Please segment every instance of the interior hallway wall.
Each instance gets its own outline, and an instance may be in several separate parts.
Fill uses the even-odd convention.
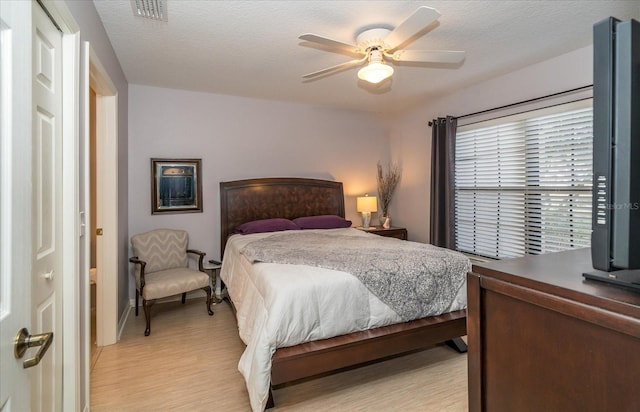
[[[128,83],[123,71],[92,1],[66,1],[65,3],[80,28],[81,42],[88,41],[110,78],[117,90],[117,99],[118,117],[117,121],[118,151],[118,174],[117,178],[118,194],[118,243],[119,251],[118,272],[118,304],[117,313],[120,318],[128,305],[128,271],[129,267],[128,256],[128,161]],[[80,130],[85,130],[84,119],[80,118]],[[81,97],[80,107],[84,107],[86,103]],[[86,210],[90,205],[81,205],[81,210]],[[80,84],[81,89],[89,85]]]

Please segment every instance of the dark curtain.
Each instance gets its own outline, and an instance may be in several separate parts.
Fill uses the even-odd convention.
[[[454,192],[455,168],[455,138],[457,126],[457,118],[450,116],[444,118],[438,118],[429,123],[432,127],[431,189],[430,232],[431,243],[436,246],[456,249],[455,232],[455,196]]]

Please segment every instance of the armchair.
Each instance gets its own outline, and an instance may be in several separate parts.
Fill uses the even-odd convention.
[[[188,232],[180,230],[158,229],[143,233],[131,236],[131,242],[134,254],[128,261],[135,264],[136,290],[135,315],[138,316],[139,297],[142,296],[146,322],[145,336],[150,335],[150,309],[157,299],[175,295],[182,294],[182,303],[185,303],[186,293],[194,290],[201,289],[205,291],[207,297],[206,302],[208,314],[213,315],[211,308],[212,298],[209,275],[204,271],[203,264],[205,253],[192,249],[188,249]],[[190,268],[188,253],[199,256],[198,270]]]

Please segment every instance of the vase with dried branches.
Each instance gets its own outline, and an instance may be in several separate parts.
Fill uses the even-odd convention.
[[[393,194],[400,179],[400,167],[395,163],[389,163],[387,172],[385,174],[382,165],[379,161],[377,167],[377,172],[378,195],[380,200],[381,210],[379,217],[381,225],[386,228],[390,227],[389,206],[392,200]]]

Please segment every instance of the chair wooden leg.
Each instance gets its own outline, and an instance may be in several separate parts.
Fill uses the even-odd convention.
[[[150,332],[150,324],[151,310],[151,306],[154,304],[155,300],[152,300],[148,301],[144,299],[143,300],[143,304],[145,315],[146,324],[146,328],[144,334],[145,336],[149,336]]]
[[[184,293],[182,293],[182,304],[185,304],[186,300],[186,292]]]
[[[136,288],[135,305],[135,315],[137,318],[138,314],[139,298],[139,292]]]
[[[212,316],[214,313],[211,308],[212,300],[212,292],[211,287],[207,286],[202,288],[206,293],[207,297],[206,301],[207,307],[207,309],[209,316]]]

